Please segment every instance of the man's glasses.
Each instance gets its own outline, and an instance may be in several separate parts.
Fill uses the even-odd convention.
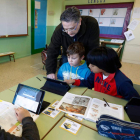
[[[72,32],[76,30],[78,25],[78,22],[76,26],[74,29],[62,29],[63,32]]]

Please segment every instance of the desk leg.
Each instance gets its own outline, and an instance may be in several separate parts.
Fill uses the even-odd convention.
[[[13,57],[15,63],[15,59],[13,54],[8,56],[10,57],[10,61],[11,61],[11,57]]]
[[[9,55],[10,60],[11,62],[11,55]]]
[[[15,58],[13,53],[13,58],[15,63]]]

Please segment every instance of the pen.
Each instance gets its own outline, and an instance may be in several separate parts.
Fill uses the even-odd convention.
[[[41,81],[37,76],[36,78]]]
[[[109,107],[110,107],[106,100],[103,98],[103,99]]]

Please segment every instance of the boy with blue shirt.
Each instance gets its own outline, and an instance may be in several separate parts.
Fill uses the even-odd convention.
[[[58,72],[57,77],[59,80],[78,79],[82,80],[87,79],[87,78],[90,74],[91,73],[88,67],[87,66],[86,61],[82,59],[84,59],[85,49],[82,43],[76,42],[72,43],[68,48],[66,53],[67,53],[68,62],[63,64],[60,68]]]

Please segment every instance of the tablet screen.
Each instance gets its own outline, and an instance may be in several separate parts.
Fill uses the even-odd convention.
[[[44,96],[45,92],[41,90],[24,85],[20,84],[19,83],[17,90],[15,94],[15,96],[13,100],[13,104],[18,105],[34,113],[39,114],[39,110],[40,111]]]

